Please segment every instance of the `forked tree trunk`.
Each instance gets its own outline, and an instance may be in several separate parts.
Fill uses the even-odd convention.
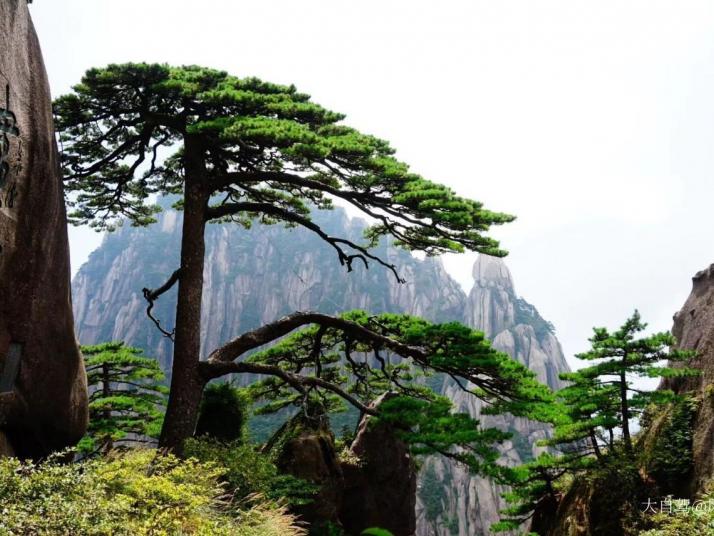
[[[171,386],[167,409],[160,439],[159,446],[180,453],[183,440],[193,435],[197,421],[199,408],[205,381],[199,373],[201,338],[200,334],[205,246],[204,231],[208,195],[205,183],[205,164],[199,147],[190,138],[185,141],[185,164],[184,211],[181,250],[181,260],[175,328],[175,336]]]

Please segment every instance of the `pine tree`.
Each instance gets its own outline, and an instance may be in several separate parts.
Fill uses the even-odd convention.
[[[605,328],[594,328],[594,335],[590,339],[591,349],[576,356],[580,359],[597,362],[593,365],[577,371],[579,377],[588,377],[595,383],[599,393],[608,393],[593,400],[601,405],[598,409],[609,414],[607,422],[612,423],[610,412],[614,413],[620,429],[625,450],[632,457],[634,456],[630,428],[630,420],[641,415],[645,408],[651,404],[663,404],[673,401],[677,396],[670,390],[662,390],[646,391],[633,387],[633,380],[640,378],[668,378],[695,375],[699,372],[683,365],[694,357],[695,352],[676,349],[674,336],[668,332],[661,332],[636,339],[637,334],[643,332],[647,327],[636,310],[617,331],[610,332]],[[611,389],[615,391],[618,408],[615,414],[611,404],[613,396]]]
[[[636,310],[617,331],[611,332],[604,328],[595,328],[590,350],[576,356],[595,364],[559,376],[569,384],[555,394],[557,403],[552,406],[552,412],[544,421],[554,425],[553,436],[539,444],[552,447],[556,452],[546,453],[535,460],[516,468],[512,475],[512,490],[504,495],[510,506],[502,512],[504,518],[493,528],[502,531],[513,530],[532,517],[536,509],[552,507],[557,501],[555,483],[565,475],[576,475],[611,466],[636,466],[637,456],[633,447],[629,421],[643,413],[645,409],[683,399],[670,390],[646,391],[633,386],[634,380],[640,378],[671,378],[697,375],[699,371],[686,367],[687,362],[695,356],[694,352],[677,349],[674,337],[667,331],[637,338],[647,327]]]
[[[618,426],[619,391],[615,385],[602,384],[594,371],[587,369],[583,369],[575,372],[561,373],[560,379],[568,382],[567,386],[557,392],[557,410],[561,412],[558,418],[550,421],[555,427],[553,437],[543,443],[552,446],[561,446],[567,445],[570,451],[575,450],[595,455],[600,460],[603,455],[603,445],[608,451],[614,447],[614,431]]]
[[[205,248],[204,231],[209,222],[234,222],[247,227],[256,222],[305,227],[325,241],[348,271],[359,265],[380,264],[402,281],[397,268],[371,250],[383,236],[390,236],[396,246],[432,255],[469,250],[497,256],[505,256],[497,241],[485,235],[492,226],[512,221],[514,217],[484,209],[481,203],[459,197],[446,187],[411,173],[387,142],[359,132],[341,123],[344,116],[321,107],[291,86],[276,85],[253,78],[242,79],[209,68],[138,64],[125,64],[90,70],[72,92],[55,102],[56,122],[62,145],[62,163],[72,222],[110,231],[125,218],[133,225],[150,225],[160,209],[151,202],[156,194],[179,194],[176,207],[184,210],[180,265],[160,288],[143,290],[148,303],[147,313],[167,336],[175,340],[170,396],[160,444],[173,450],[194,433],[203,388],[210,379],[242,368],[235,361],[247,351],[272,342],[298,328],[311,325],[318,331],[341,330],[357,342],[381,340],[385,347],[393,343],[369,327],[343,318],[299,312],[238,338],[213,351],[206,363],[199,363],[201,340],[200,326]],[[330,209],[334,199],[352,205],[374,220],[362,244],[330,235],[310,219],[310,210]],[[492,400],[513,389],[513,368],[497,361],[480,376],[456,365],[442,365],[464,383],[476,379],[477,394]],[[174,328],[166,329],[152,315],[153,302],[178,283],[178,299]],[[307,384],[293,375],[288,383],[301,394]],[[284,381],[289,373],[280,368],[262,371]],[[422,367],[437,360],[420,354]],[[329,382],[317,372],[309,381]]]
[[[142,350],[126,346],[121,342],[112,342],[82,347],[90,392],[89,406],[90,416],[87,434],[79,443],[79,450],[87,455],[136,444],[150,443],[158,437],[162,423],[168,388],[162,383],[165,378],[156,360],[143,356]]]

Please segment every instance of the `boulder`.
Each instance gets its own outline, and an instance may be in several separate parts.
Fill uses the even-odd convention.
[[[340,520],[348,534],[359,535],[366,528],[377,527],[389,530],[395,536],[412,536],[416,530],[416,498],[417,476],[416,466],[407,445],[397,437],[391,425],[381,422],[375,422],[373,417],[366,416],[360,423],[354,440],[349,450],[350,454],[342,464],[342,469],[344,476],[344,488],[340,516]],[[385,394],[374,402],[372,406],[376,407],[390,394]]]
[[[276,463],[280,471],[312,483],[318,487],[317,493],[309,503],[292,507],[293,512],[310,525],[313,531],[330,525],[339,526],[339,510],[342,499],[343,475],[335,450],[334,436],[329,427],[328,418],[309,418],[300,413],[289,421],[279,430],[271,441],[268,448],[277,450]]]
[[[310,525],[311,534],[333,534],[332,530],[341,529],[346,536],[359,536],[365,529],[376,527],[389,530],[394,536],[413,536],[416,530],[416,497],[417,475],[416,467],[407,445],[397,437],[393,428],[368,416],[361,419],[354,440],[348,449],[338,455],[327,417],[309,418],[300,413],[285,424],[266,445],[264,450],[275,453],[278,467],[281,471],[312,483],[318,487],[317,495],[308,504],[291,507],[292,512]],[[389,393],[374,401],[373,407],[377,407]]]
[[[83,362],[75,339],[70,294],[70,267],[62,184],[59,170],[48,82],[39,44],[28,10],[27,0],[3,0],[0,4],[0,106],[0,423],[2,454],[14,453],[23,457],[40,457],[74,443],[84,434],[87,421],[87,387]]]

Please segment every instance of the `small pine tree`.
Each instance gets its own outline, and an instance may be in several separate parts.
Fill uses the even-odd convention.
[[[554,435],[540,444],[555,447],[559,454],[544,454],[535,460],[516,468],[512,474],[512,490],[504,495],[510,506],[502,512],[504,518],[491,530],[502,531],[515,529],[532,516],[536,510],[553,504],[555,484],[562,476],[587,473],[597,466],[608,467],[614,461],[617,466],[636,466],[637,458],[633,446],[629,423],[631,419],[641,415],[647,407],[658,406],[682,399],[670,390],[647,391],[634,387],[633,380],[640,378],[671,378],[697,375],[699,371],[687,367],[686,363],[695,356],[694,352],[675,349],[675,338],[667,331],[636,338],[648,326],[641,321],[640,313],[636,310],[617,331],[611,332],[604,328],[595,328],[590,350],[576,356],[595,364],[559,376],[570,384],[556,393],[557,401],[547,422],[554,425]]]
[[[126,346],[121,342],[110,342],[97,345],[82,347],[90,392],[89,406],[90,418],[87,434],[81,441],[78,448],[84,454],[92,454],[139,443],[147,443],[158,437],[161,428],[168,389],[163,383],[165,377],[156,360],[142,355],[142,350]]]
[[[672,366],[676,364],[684,364],[694,357],[695,353],[674,348],[675,340],[670,332],[662,332],[636,339],[637,334],[643,332],[648,325],[641,321],[640,313],[636,310],[617,331],[610,332],[605,328],[594,328],[594,336],[589,339],[592,345],[589,351],[576,355],[580,359],[597,363],[578,371],[581,377],[589,377],[601,392],[608,393],[611,387],[617,394],[617,417],[625,450],[633,459],[633,448],[629,423],[632,418],[640,416],[646,407],[652,404],[659,405],[673,401],[677,398],[671,390],[646,391],[633,387],[633,380],[637,378],[670,378],[696,375],[699,371],[682,366]],[[603,411],[611,411],[612,394],[593,401],[604,404]]]

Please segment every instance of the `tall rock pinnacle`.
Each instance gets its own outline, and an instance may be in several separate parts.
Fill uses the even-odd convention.
[[[75,340],[70,295],[70,270],[66,220],[61,178],[59,174],[49,86],[38,40],[29,14],[26,0],[3,0],[0,4],[0,156],[0,434],[2,452],[37,458],[75,443],[84,433],[87,421],[87,388],[83,362]]]

